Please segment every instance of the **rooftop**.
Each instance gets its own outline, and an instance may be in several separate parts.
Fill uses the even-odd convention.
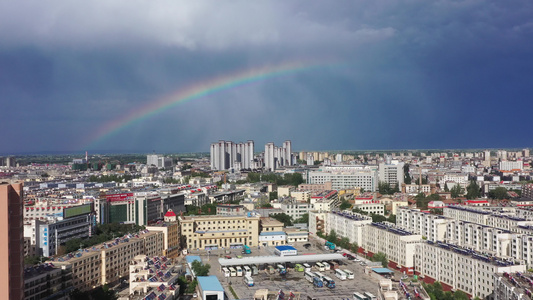
[[[209,276],[199,276],[197,277],[198,283],[201,287],[201,290],[206,291],[215,291],[224,292],[224,289],[215,275],[211,275]]]

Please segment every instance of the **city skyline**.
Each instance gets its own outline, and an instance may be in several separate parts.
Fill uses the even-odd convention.
[[[0,154],[67,152],[149,153],[154,149],[163,153],[208,152],[210,143],[219,140],[237,141],[251,139],[259,146],[274,141],[291,140],[296,149],[323,151],[330,149],[352,149],[356,150],[525,148],[531,146],[532,133],[512,121],[527,120],[533,110],[533,87],[528,81],[533,69],[530,14],[533,4],[527,2],[425,1],[403,1],[391,3],[368,1],[342,1],[333,6],[328,3],[301,1],[292,2],[272,1],[261,3],[238,1],[219,6],[212,1],[171,1],[140,3],[95,1],[81,5],[53,1],[27,6],[21,3],[0,3],[0,26],[9,30],[0,31],[0,100],[6,143],[0,144]]]

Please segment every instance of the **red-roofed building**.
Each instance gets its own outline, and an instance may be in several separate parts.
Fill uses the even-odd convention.
[[[490,206],[490,204],[488,200],[467,200],[463,202],[465,203],[464,204],[468,206]]]
[[[175,222],[177,220],[177,216],[176,215],[173,211],[174,210],[170,209],[165,213],[164,217],[164,221],[167,222]]]

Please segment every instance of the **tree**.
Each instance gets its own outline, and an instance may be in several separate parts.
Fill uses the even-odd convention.
[[[480,197],[481,195],[480,188],[476,181],[472,180],[468,186],[467,187],[467,193],[466,195],[467,199],[476,199]]]
[[[373,214],[371,215],[372,219],[372,222],[377,223],[387,221],[387,218],[385,216],[377,214]]]
[[[208,264],[204,264],[201,262],[197,260],[194,260],[191,265],[194,272],[196,276],[207,276],[209,275],[210,265]]]
[[[300,218],[295,220],[294,223],[304,223],[308,224],[309,222],[309,213],[304,213],[306,214],[303,214]]]
[[[392,214],[390,214],[387,220],[389,222],[396,224],[396,215]]]
[[[290,216],[284,213],[281,213],[273,215],[271,217],[283,223],[285,227],[290,226],[294,225],[293,224]]]
[[[503,187],[498,187],[489,192],[489,197],[493,199],[497,199],[499,200],[506,199],[507,197],[507,189]]]
[[[337,243],[338,235],[337,237],[336,231],[332,229],[327,237],[327,240],[333,243]]]
[[[409,171],[409,164],[405,164],[403,168],[404,174],[404,183],[407,184],[411,184],[412,179],[411,178]]]
[[[375,254],[374,255],[372,258],[373,261],[377,261],[381,262],[383,267],[386,268],[388,264],[388,260],[385,253],[381,252],[379,252]]]
[[[270,201],[278,199],[278,192],[276,191],[272,192],[270,192],[269,195],[269,199]]]
[[[352,206],[351,203],[343,198],[341,198],[341,202],[342,201],[339,207],[340,210],[344,210],[348,209]]]
[[[452,199],[453,198],[457,198],[463,194],[464,190],[459,184],[455,184],[457,185],[453,186],[451,190],[450,190]]]

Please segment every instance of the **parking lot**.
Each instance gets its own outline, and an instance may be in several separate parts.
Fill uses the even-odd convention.
[[[286,295],[290,292],[302,294],[300,299],[307,299],[307,295],[317,299],[351,299],[353,292],[370,292],[377,295],[378,285],[378,281],[364,273],[364,267],[360,263],[352,260],[344,260],[340,266],[341,269],[347,269],[353,272],[355,279],[341,280],[335,276],[334,270],[320,272],[336,281],[336,286],[333,290],[326,287],[318,288],[304,278],[304,272],[298,272],[292,268],[291,264],[287,265],[288,273],[284,276],[279,275],[278,273],[270,274],[263,268],[266,266],[259,266],[259,274],[253,276],[254,282],[254,287],[248,287],[244,282],[243,277],[224,277],[217,258],[229,256],[238,260],[240,256],[244,256],[239,249],[219,249],[208,252],[204,250],[198,251],[194,251],[190,254],[201,256],[203,262],[211,264],[210,275],[216,275],[224,288],[229,299],[235,299],[228,287],[232,286],[239,299],[253,299],[255,292],[259,289],[267,289],[270,291],[277,291],[282,290]],[[306,243],[296,243],[291,245],[298,249],[298,255],[331,253],[331,250],[325,250],[321,241],[315,240],[310,241],[311,246],[307,249],[302,246]],[[246,256],[269,256],[274,255],[274,247],[263,247],[252,249],[252,253]],[[313,267],[312,271],[316,271]]]

